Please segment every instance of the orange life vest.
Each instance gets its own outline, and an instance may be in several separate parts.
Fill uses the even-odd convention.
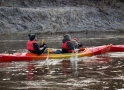
[[[35,51],[34,46],[33,48],[33,43],[39,44],[35,41],[37,40],[33,40],[31,41],[29,40],[26,44],[27,48],[26,46],[27,50]]]

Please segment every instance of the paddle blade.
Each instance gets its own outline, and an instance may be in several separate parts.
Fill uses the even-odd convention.
[[[44,39],[42,39],[41,43],[43,46],[44,42]]]

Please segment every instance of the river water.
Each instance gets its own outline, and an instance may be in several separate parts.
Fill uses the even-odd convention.
[[[22,62],[0,62],[0,90],[124,90],[124,52],[110,52],[112,53],[107,53],[105,54],[88,57],[75,58],[73,57],[69,59],[62,59],[56,60],[52,59],[40,61]],[[69,33],[74,37],[79,38],[79,39],[83,44],[84,47],[99,46],[99,45],[110,44],[123,44],[124,40],[123,34],[110,32],[109,33],[91,32],[89,33],[85,32],[82,32],[78,33]],[[26,34],[22,35],[1,35],[0,42],[0,53],[9,53],[20,52],[24,52],[26,51],[25,46],[26,41],[28,40],[28,36]],[[41,39],[43,38],[45,39],[45,43],[51,48],[60,48],[61,43],[62,39],[62,33],[58,33],[60,34],[37,34],[37,38],[39,43],[41,43]]]

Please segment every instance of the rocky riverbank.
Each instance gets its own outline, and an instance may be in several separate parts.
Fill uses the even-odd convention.
[[[79,6],[67,6],[69,5],[61,6],[44,6],[46,5],[43,6],[39,4],[36,8],[36,6],[28,6],[29,2],[27,5],[26,2],[21,5],[19,4],[21,3],[14,2],[16,3],[12,2],[9,1],[8,4],[2,5],[1,4],[0,11],[0,33],[2,34],[21,33],[19,34],[30,33],[45,33],[49,32],[53,33],[60,32],[70,32],[89,31],[118,31],[118,30],[122,32],[124,31],[124,14],[123,10],[116,8],[110,8],[108,7],[104,8],[104,11],[101,11],[98,7],[92,6],[83,5]],[[26,0],[27,2],[29,1],[27,0]],[[25,8],[24,6],[25,4]]]

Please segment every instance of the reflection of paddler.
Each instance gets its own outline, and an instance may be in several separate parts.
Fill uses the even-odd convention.
[[[34,70],[35,68],[33,64],[28,64],[27,67],[27,73],[26,71],[28,80],[34,80],[35,79],[34,74],[35,71]]]
[[[63,74],[68,74],[70,72],[69,69],[71,65],[70,64],[70,60],[63,60],[62,63],[62,70]]]

